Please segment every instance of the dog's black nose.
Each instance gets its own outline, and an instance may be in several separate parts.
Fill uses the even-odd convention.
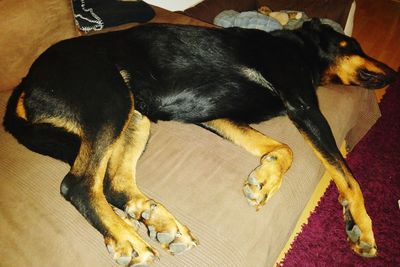
[[[398,72],[397,72],[389,67],[388,68],[388,69],[386,73],[387,81],[388,84],[395,82],[398,76]]]

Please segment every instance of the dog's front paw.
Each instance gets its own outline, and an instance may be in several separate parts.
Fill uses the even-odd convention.
[[[255,206],[258,211],[279,188],[282,182],[283,175],[290,166],[292,158],[291,150],[285,147],[282,147],[271,152],[261,158],[261,164],[254,170],[250,174],[246,180],[243,188],[243,192],[248,202],[251,206]]]
[[[137,200],[129,202],[126,207],[126,213],[132,218],[140,221],[147,226],[149,237],[154,240],[159,242],[162,246],[165,249],[174,255],[182,253],[196,246],[198,243],[197,239],[193,236],[188,228],[180,223],[169,213],[165,207],[153,200],[145,199],[141,201]]]
[[[368,215],[356,211],[360,210],[355,207],[351,207],[355,204],[351,204],[347,201],[341,201],[343,208],[343,212],[345,224],[345,228],[349,243],[353,251],[359,255],[365,257],[373,257],[377,256],[377,247],[374,239],[374,235],[372,229],[372,224],[371,220]]]

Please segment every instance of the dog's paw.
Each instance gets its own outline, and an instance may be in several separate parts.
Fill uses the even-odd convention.
[[[345,226],[346,233],[348,237],[348,240],[353,251],[359,255],[365,257],[373,257],[377,256],[377,248],[372,230],[372,224],[370,218],[366,215],[359,215],[355,218],[354,218],[350,208],[350,204],[346,201],[342,201]]]
[[[249,174],[246,180],[243,188],[243,192],[249,204],[259,210],[279,188],[282,182],[282,178],[284,174],[290,167],[292,160],[292,151],[286,145],[282,145],[261,158],[261,164]]]
[[[142,201],[138,200],[128,202],[125,209],[130,218],[140,221],[147,227],[149,237],[154,240],[158,241],[162,246],[165,249],[174,255],[182,253],[196,246],[198,243],[197,239],[193,236],[187,227],[181,224],[169,213],[165,207],[153,200],[143,199]]]
[[[119,227],[119,230],[108,233],[105,237],[105,242],[107,249],[117,264],[121,265],[138,266],[148,266],[158,259],[158,255],[157,251],[150,246],[143,240],[137,234],[132,228],[128,227]]]
[[[252,171],[246,180],[243,188],[243,192],[248,202],[251,206],[255,206],[257,210],[261,208],[267,201],[279,188],[282,182],[282,177],[284,173],[278,158],[279,157],[271,153],[262,158],[261,163],[256,169]]]

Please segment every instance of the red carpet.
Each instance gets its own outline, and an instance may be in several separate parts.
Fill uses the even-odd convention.
[[[347,242],[342,219],[342,208],[337,200],[338,193],[336,188],[332,182],[315,210],[310,216],[308,224],[303,226],[302,232],[298,235],[282,263],[283,267],[296,266],[380,266],[400,266],[400,210],[398,201],[400,200],[400,76],[396,83],[390,86],[380,105],[382,116],[373,127],[347,157],[347,161],[362,189],[365,199],[367,211],[372,218],[376,242],[378,247],[378,257],[369,259],[358,256],[352,252]]]

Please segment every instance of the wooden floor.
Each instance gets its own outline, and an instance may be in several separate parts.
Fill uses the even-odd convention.
[[[353,36],[359,41],[364,51],[369,55],[385,63],[397,71],[400,66],[400,0],[356,0],[357,5],[354,22]],[[381,90],[377,92],[378,98],[385,92]]]

